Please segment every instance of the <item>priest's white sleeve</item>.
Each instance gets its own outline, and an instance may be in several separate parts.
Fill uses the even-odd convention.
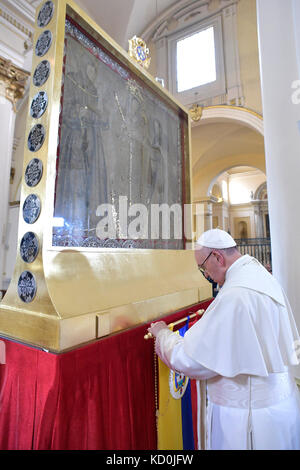
[[[185,353],[183,346],[183,338],[177,334],[172,332],[167,328],[160,330],[156,338],[155,349],[157,354],[166,365],[171,369],[182,373],[188,377],[198,380],[207,380],[219,374],[206,368],[194,360]]]

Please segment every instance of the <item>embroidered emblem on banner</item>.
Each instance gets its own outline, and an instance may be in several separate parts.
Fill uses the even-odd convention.
[[[170,392],[173,398],[177,399],[181,399],[183,396],[186,390],[188,384],[189,378],[184,375],[185,374],[174,372],[176,371],[170,370],[169,379],[169,386]]]

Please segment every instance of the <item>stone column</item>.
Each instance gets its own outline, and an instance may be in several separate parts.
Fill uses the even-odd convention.
[[[206,231],[212,229],[213,225],[212,220],[212,202],[210,201],[205,201],[204,204],[204,231]]]
[[[254,212],[254,219],[255,233],[255,237],[258,238],[263,238],[264,236],[264,230],[263,215],[262,213],[260,201],[252,201],[253,208]]]
[[[12,64],[9,60],[0,57],[0,139],[1,143],[0,162],[0,218],[0,289],[3,289],[3,274],[5,254],[5,241],[9,201],[9,187],[12,151],[13,147],[14,131],[16,111],[16,103],[24,94],[26,81],[29,75],[29,73],[20,69]]]
[[[266,166],[271,237],[273,274],[280,282],[287,294],[294,312],[299,331],[300,329],[300,291],[299,287],[300,271],[300,253],[299,249],[300,231],[300,218],[298,213],[300,162],[299,154],[300,144],[300,80],[298,63],[300,38],[300,31],[295,16],[298,12],[299,0],[257,0],[258,29],[264,125]],[[300,368],[298,374],[300,378]]]
[[[197,235],[200,235],[199,236],[205,231],[212,229],[213,224],[212,221],[212,205],[213,201],[208,197],[205,197],[194,202],[195,210],[194,208],[194,213],[197,214]]]

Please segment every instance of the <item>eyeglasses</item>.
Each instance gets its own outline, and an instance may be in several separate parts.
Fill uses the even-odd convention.
[[[205,259],[201,265],[198,265],[198,268],[200,272],[204,275],[206,270],[205,266],[204,266],[206,262],[210,256],[213,252],[212,250],[207,257]]]

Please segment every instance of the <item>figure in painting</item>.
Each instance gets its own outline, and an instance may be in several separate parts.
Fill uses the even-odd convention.
[[[137,203],[145,204],[148,208],[151,204],[162,204],[168,201],[167,197],[168,193],[167,184],[167,169],[162,150],[162,127],[160,121],[156,118],[152,118],[146,110],[143,95],[137,86],[131,83],[129,89],[129,94],[130,100],[126,120],[127,124],[125,129],[128,133],[129,149],[129,163],[128,167],[129,175],[129,200],[130,204]]]
[[[61,135],[58,162],[55,208],[55,217],[62,217],[68,230],[69,235],[79,239],[79,244],[82,239],[95,234],[95,230],[97,222],[96,210],[99,205],[107,202],[107,177],[106,166],[102,136],[102,131],[109,128],[102,109],[101,97],[97,89],[98,61],[89,53],[75,54],[76,50],[79,46],[71,39],[68,39],[68,59],[66,65],[62,108]],[[81,64],[78,56],[82,60]]]
[[[129,88],[129,97],[128,110],[126,114],[126,128],[129,148],[128,156],[129,160],[128,169],[128,200],[130,205],[138,203],[141,204],[146,204],[146,183],[145,178],[149,165],[149,153],[150,149],[149,145],[150,141],[149,136],[149,118],[145,108],[144,102],[142,94],[138,88],[130,83]]]
[[[162,127],[160,121],[157,119],[153,119],[153,138],[151,148],[147,182],[147,203],[151,203],[160,204],[168,202],[168,182],[167,163],[162,150]]]

